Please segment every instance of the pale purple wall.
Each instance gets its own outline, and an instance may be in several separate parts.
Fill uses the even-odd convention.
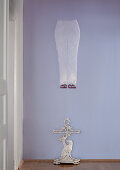
[[[59,135],[53,135],[52,130],[56,128],[61,128],[64,119],[68,116],[72,121],[72,127],[82,130],[80,135],[74,135],[74,143],[73,156],[84,158],[120,158],[120,1],[118,0],[24,0],[24,159],[52,159],[58,157],[62,147],[62,144],[57,140]],[[81,37],[78,55],[78,86],[76,90],[59,88],[59,73],[56,48],[55,46],[54,33],[56,23],[58,19],[77,19],[81,29]]]

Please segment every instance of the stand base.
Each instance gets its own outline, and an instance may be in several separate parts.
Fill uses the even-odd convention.
[[[76,165],[80,163],[80,159],[76,159],[71,157],[72,158],[62,158],[54,160],[54,162],[53,163],[57,165],[60,164],[72,164]]]

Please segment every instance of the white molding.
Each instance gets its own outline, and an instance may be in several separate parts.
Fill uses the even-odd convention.
[[[7,90],[6,92],[7,86],[7,81],[2,79],[0,79],[0,95],[2,95],[6,94]]]
[[[15,170],[17,169],[19,165],[22,160],[23,154],[23,0],[16,0],[15,3],[15,24],[15,50],[14,67],[14,127],[14,154],[15,166]]]
[[[8,21],[9,36],[8,43],[8,49],[9,53],[8,51],[7,67],[7,73],[8,89],[8,166],[10,170],[13,170],[14,168],[14,53],[13,55],[14,51],[14,42],[12,40],[11,27],[11,23],[12,22]]]

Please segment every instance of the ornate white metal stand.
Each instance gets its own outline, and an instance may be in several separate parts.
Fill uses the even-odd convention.
[[[63,149],[61,153],[61,155],[59,159],[55,159],[54,162],[54,164],[58,164],[62,163],[69,164],[79,164],[80,160],[81,159],[76,159],[71,156],[72,149],[73,145],[73,141],[71,140],[67,140],[68,137],[72,134],[79,134],[80,132],[80,130],[73,130],[71,126],[70,125],[70,119],[68,118],[67,117],[64,121],[64,128],[63,126],[61,130],[54,130],[53,133],[58,134],[64,134],[59,140],[61,141],[63,145]]]

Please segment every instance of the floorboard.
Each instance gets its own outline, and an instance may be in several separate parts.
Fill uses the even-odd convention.
[[[23,165],[20,170],[120,170],[120,162],[82,162],[78,165],[53,165],[53,163],[51,162],[38,161],[34,162],[33,160],[32,162],[26,161],[28,162],[24,162]]]

